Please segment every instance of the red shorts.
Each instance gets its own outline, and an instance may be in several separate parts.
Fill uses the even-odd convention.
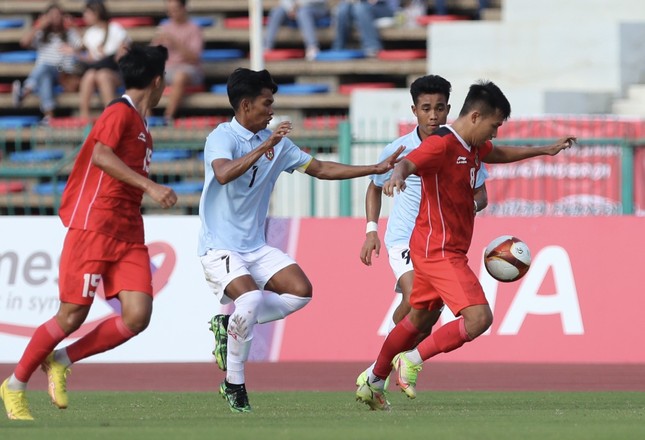
[[[456,255],[440,259],[431,260],[411,254],[415,273],[413,287],[410,298],[410,303],[413,308],[430,310],[439,309],[445,303],[457,317],[460,311],[469,306],[478,305],[487,305],[488,303],[483,290],[477,278],[468,265],[466,256]]]
[[[108,299],[114,297],[123,290],[143,292],[152,296],[152,280],[149,254],[147,246],[141,243],[130,243],[121,241],[107,235],[92,231],[69,229],[64,242],[59,269],[59,296],[61,301],[81,305],[91,305],[101,282],[103,287],[104,295]]]

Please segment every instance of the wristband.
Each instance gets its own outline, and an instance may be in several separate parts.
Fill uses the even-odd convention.
[[[373,221],[368,221],[366,227],[366,233],[373,232],[377,232],[378,230],[378,226],[377,222]]]

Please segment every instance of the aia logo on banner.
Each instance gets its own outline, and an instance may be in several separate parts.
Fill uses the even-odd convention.
[[[10,298],[4,298],[8,309],[12,308],[17,312],[27,315],[23,317],[33,322],[37,317],[43,321],[29,325],[24,325],[6,322],[2,322],[5,315],[0,318],[0,333],[17,336],[30,337],[42,322],[50,317],[40,318],[40,312],[44,309],[48,309],[54,306],[47,298],[42,298],[36,302],[34,297],[30,298],[20,295],[6,296]],[[151,242],[148,247],[151,263],[153,295],[155,298],[162,292],[175,268],[176,262],[176,253],[172,246],[165,242]],[[98,284],[98,278],[88,280],[97,284],[95,294],[95,303],[102,300],[107,306],[108,312],[98,318],[84,323],[76,332],[71,335],[72,338],[79,338],[90,332],[104,319],[121,314],[120,302],[116,298],[105,300],[102,283]],[[162,257],[162,262],[158,267],[153,263],[157,256]],[[58,296],[56,293],[56,304]]]

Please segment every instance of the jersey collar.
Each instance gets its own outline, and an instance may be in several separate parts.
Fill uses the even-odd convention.
[[[136,108],[130,96],[126,94],[124,94],[123,93],[122,98],[126,100],[131,107],[136,110]],[[141,117],[142,120],[146,130],[148,131],[148,122],[146,118]]]
[[[255,135],[255,134],[244,127],[237,121],[235,117],[234,116],[231,122],[231,128],[241,137],[247,141],[250,141]]]
[[[449,129],[455,136],[466,150],[469,152],[471,151],[471,147],[452,127],[452,126],[447,124],[447,125],[444,126]]]

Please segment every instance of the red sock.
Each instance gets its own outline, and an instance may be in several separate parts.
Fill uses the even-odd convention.
[[[79,361],[95,354],[101,353],[120,345],[136,335],[124,325],[122,317],[117,316],[112,318],[107,319],[99,324],[95,329],[77,341],[66,348],[68,357],[72,363]]]
[[[14,372],[15,377],[22,382],[28,382],[32,374],[52,351],[66,336],[63,330],[57,322],[55,318],[51,318],[36,329],[29,342]]]
[[[419,343],[417,349],[421,357],[424,361],[440,353],[446,353],[454,350],[460,347],[466,342],[471,340],[466,331],[463,317],[443,325],[443,326]]]
[[[383,380],[388,377],[392,369],[391,363],[393,358],[399,353],[406,351],[414,347],[415,343],[420,332],[409,320],[407,315],[397,324],[387,337],[378,356],[377,361],[373,369],[373,374]]]

